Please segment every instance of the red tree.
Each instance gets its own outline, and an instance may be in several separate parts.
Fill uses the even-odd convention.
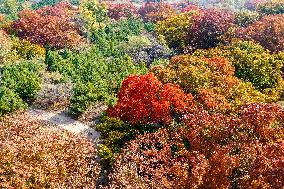
[[[79,30],[76,25],[70,19],[77,11],[71,8],[73,7],[67,3],[63,2],[51,7],[46,7],[39,9],[35,11],[31,10],[26,10],[22,11],[19,15],[19,19],[13,23],[11,27],[17,34],[20,38],[29,40],[30,42],[38,44],[43,46],[48,45],[53,48],[57,48],[58,49],[67,47],[71,48],[81,43],[82,39],[79,34]]]
[[[233,27],[234,18],[234,14],[227,12],[227,11],[211,9],[206,9],[208,10],[203,10],[199,11],[199,15],[193,17],[192,25],[189,29],[187,38],[188,44],[187,50],[189,51],[193,51],[197,49],[205,49],[215,47],[220,42],[218,38],[223,34],[228,31],[228,30],[232,25]]]
[[[171,114],[173,111],[177,113],[181,113],[191,106],[194,103],[192,102],[193,98],[191,94],[188,95],[183,92],[178,86],[170,84],[163,85],[151,72],[149,74],[141,76],[130,76],[124,80],[120,91],[118,95],[119,99],[117,105],[112,108],[108,108],[108,116],[112,117],[116,117],[129,122],[133,124],[140,123],[169,123],[172,119]]]
[[[143,19],[148,22],[153,22],[155,23],[159,21],[164,20],[175,15],[175,11],[173,7],[169,4],[162,2],[158,3],[154,2],[150,2],[145,4],[141,7],[140,6],[139,12]]]
[[[117,20],[121,18],[138,17],[138,10],[136,6],[131,3],[110,3],[108,6],[107,11],[108,9],[108,16],[113,19]]]
[[[281,15],[272,15],[266,16],[245,28],[242,28],[237,31],[236,32],[238,37],[239,37],[246,40],[253,40],[272,52],[284,51],[284,19],[283,15],[279,14]]]

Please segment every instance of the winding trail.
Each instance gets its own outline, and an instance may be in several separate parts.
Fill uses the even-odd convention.
[[[27,112],[30,119],[36,121],[42,121],[48,124],[52,125],[58,129],[63,129],[75,134],[84,136],[93,141],[97,143],[99,142],[99,133],[89,126],[79,121],[75,120],[71,118],[64,112],[52,112],[44,110],[36,109],[29,109]]]

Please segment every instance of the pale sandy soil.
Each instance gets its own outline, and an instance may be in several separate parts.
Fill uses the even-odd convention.
[[[66,113],[61,111],[57,112],[52,112],[44,110],[36,109],[31,109],[27,111],[29,118],[29,119],[33,120],[42,121],[53,126],[54,127],[58,129],[62,129],[70,132],[75,134],[84,136],[95,142],[99,142],[99,133],[92,128],[88,125],[80,121],[75,120],[69,117]]]

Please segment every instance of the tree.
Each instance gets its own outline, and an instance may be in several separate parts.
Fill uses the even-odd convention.
[[[113,19],[117,20],[121,18],[138,17],[138,11],[136,6],[135,6],[131,3],[110,3],[108,6],[107,10],[108,12],[108,16]]]
[[[279,14],[281,15],[269,15],[264,17],[258,21],[255,22],[245,28],[241,28],[236,31],[236,35],[242,39],[249,40],[253,40],[272,52],[275,52],[284,51],[284,19],[283,15]]]
[[[116,117],[133,124],[142,123],[167,123],[171,122],[173,118],[171,115],[172,112],[181,113],[191,106],[193,98],[191,94],[185,94],[177,85],[167,84],[164,85],[151,73],[145,75],[139,76],[130,76],[123,81],[122,86],[118,95],[118,102],[113,108],[109,108],[107,112],[110,117]]]
[[[175,11],[173,7],[169,4],[162,2],[156,3],[158,2],[148,2],[150,3],[146,3],[139,9],[139,13],[145,22],[153,22],[155,23],[159,21],[164,20],[171,17],[175,15]]]
[[[284,14],[284,0],[268,0],[270,1],[265,1],[259,4],[258,4],[256,9],[259,13],[264,15],[275,14]]]
[[[181,51],[192,52],[198,49],[205,49],[215,47],[220,41],[219,37],[227,31],[233,25],[234,19],[234,15],[226,11],[211,9],[197,9],[193,7],[195,9],[189,9],[190,11],[184,13],[157,23],[157,30],[159,34],[164,35],[166,39],[171,47],[177,47]]]
[[[11,27],[16,33],[20,38],[25,39],[33,43],[38,44],[42,46],[48,46],[52,48],[58,49],[67,47],[68,48],[73,48],[82,42],[82,38],[79,34],[79,28],[71,20],[72,16],[76,14],[76,10],[74,10],[70,4],[63,2],[51,7],[46,7],[39,9],[35,11],[31,10],[26,10],[22,11],[19,15],[19,19],[13,23]]]

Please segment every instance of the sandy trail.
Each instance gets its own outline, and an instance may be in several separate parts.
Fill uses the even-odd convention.
[[[50,112],[45,110],[35,109],[31,109],[27,111],[29,118],[29,119],[33,120],[42,121],[52,125],[59,129],[62,129],[78,135],[82,135],[88,138],[93,141],[98,142],[99,140],[99,133],[89,126],[79,121],[73,119],[69,117],[66,113],[62,112]]]

